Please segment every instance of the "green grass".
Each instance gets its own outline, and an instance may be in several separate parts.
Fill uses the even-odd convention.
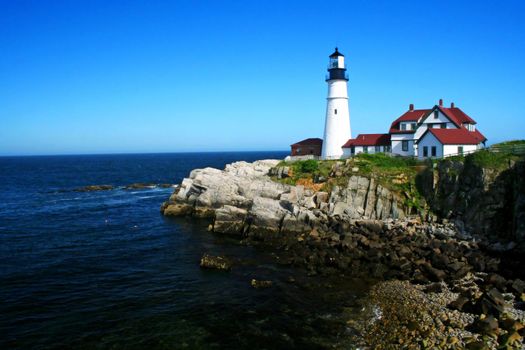
[[[523,158],[523,157],[506,151],[501,148],[499,152],[495,152],[488,150],[481,150],[474,153],[462,156],[458,156],[448,157],[440,161],[448,160],[449,161],[459,161],[482,168],[490,169],[501,170],[508,168],[510,161],[515,161]]]
[[[492,147],[497,146],[495,147],[506,146],[525,146],[525,140],[510,140],[512,141],[507,141],[496,144],[495,143]]]
[[[416,186],[416,174],[429,164],[412,158],[400,157],[393,157],[382,153],[374,154],[367,154],[361,153],[347,160],[311,160],[291,162],[281,162],[277,166],[287,166],[291,168],[292,172],[292,177],[281,179],[273,179],[282,183],[293,185],[300,179],[317,179],[322,178],[326,179],[322,187],[322,191],[331,192],[335,186],[344,187],[352,175],[358,175],[370,177],[374,177],[377,182],[383,186],[405,198],[405,205],[416,210],[422,209],[425,205],[425,201],[419,193]],[[339,170],[336,177],[333,171],[335,163],[339,163]]]
[[[493,152],[486,150],[482,150],[475,153],[465,156],[465,162],[473,164],[479,167],[485,168],[496,169],[503,169],[509,167],[509,161],[518,159],[519,157],[508,153],[502,152]]]
[[[336,161],[328,160],[306,160],[302,161],[288,162],[282,161],[276,166],[286,166],[290,168],[292,172],[292,176],[287,178],[281,179],[273,179],[286,184],[295,185],[298,179],[314,179],[322,177],[326,179],[329,177],[332,168]]]

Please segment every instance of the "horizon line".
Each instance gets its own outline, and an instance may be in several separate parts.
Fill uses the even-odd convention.
[[[249,153],[272,152],[289,152],[289,150],[240,150],[236,151],[232,150],[225,150],[223,151],[171,151],[149,152],[119,152],[97,153],[71,153],[29,154],[0,154],[0,158],[17,157],[46,157],[69,156],[90,156],[113,155],[142,155],[165,154],[191,154],[214,153]]]

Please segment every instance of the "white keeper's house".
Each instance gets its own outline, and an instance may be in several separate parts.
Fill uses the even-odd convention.
[[[328,74],[326,80],[328,87],[327,107],[325,117],[325,130],[323,139],[314,139],[310,138],[293,144],[291,156],[295,158],[305,157],[327,159],[334,159],[347,158],[360,153],[390,153],[394,155],[423,158],[439,158],[461,154],[471,153],[479,149],[484,148],[487,140],[477,128],[477,122],[452,103],[449,107],[444,107],[442,98],[438,104],[429,109],[415,109],[413,104],[408,105],[410,109],[392,122],[388,133],[380,134],[359,134],[356,138],[351,138],[351,133],[347,85],[348,79],[343,54],[336,48],[334,53],[329,56]],[[316,142],[316,147],[312,147],[312,140]]]

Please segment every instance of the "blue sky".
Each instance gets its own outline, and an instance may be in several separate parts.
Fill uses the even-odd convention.
[[[523,1],[191,1],[48,1],[0,0],[0,155],[257,150],[286,150],[291,143],[307,137],[322,137],[326,98],[325,74],[328,57],[336,44],[347,57],[352,133],[387,132],[389,124],[413,103],[418,108],[430,108],[442,97],[447,105],[452,101],[478,122],[478,127],[489,139],[489,143],[525,137],[525,26]]]

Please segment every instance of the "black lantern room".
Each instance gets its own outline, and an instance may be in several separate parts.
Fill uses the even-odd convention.
[[[348,77],[346,73],[346,69],[344,63],[344,55],[338,51],[337,46],[334,53],[329,56],[329,62],[328,71],[329,73],[326,80],[342,79],[348,81]]]

